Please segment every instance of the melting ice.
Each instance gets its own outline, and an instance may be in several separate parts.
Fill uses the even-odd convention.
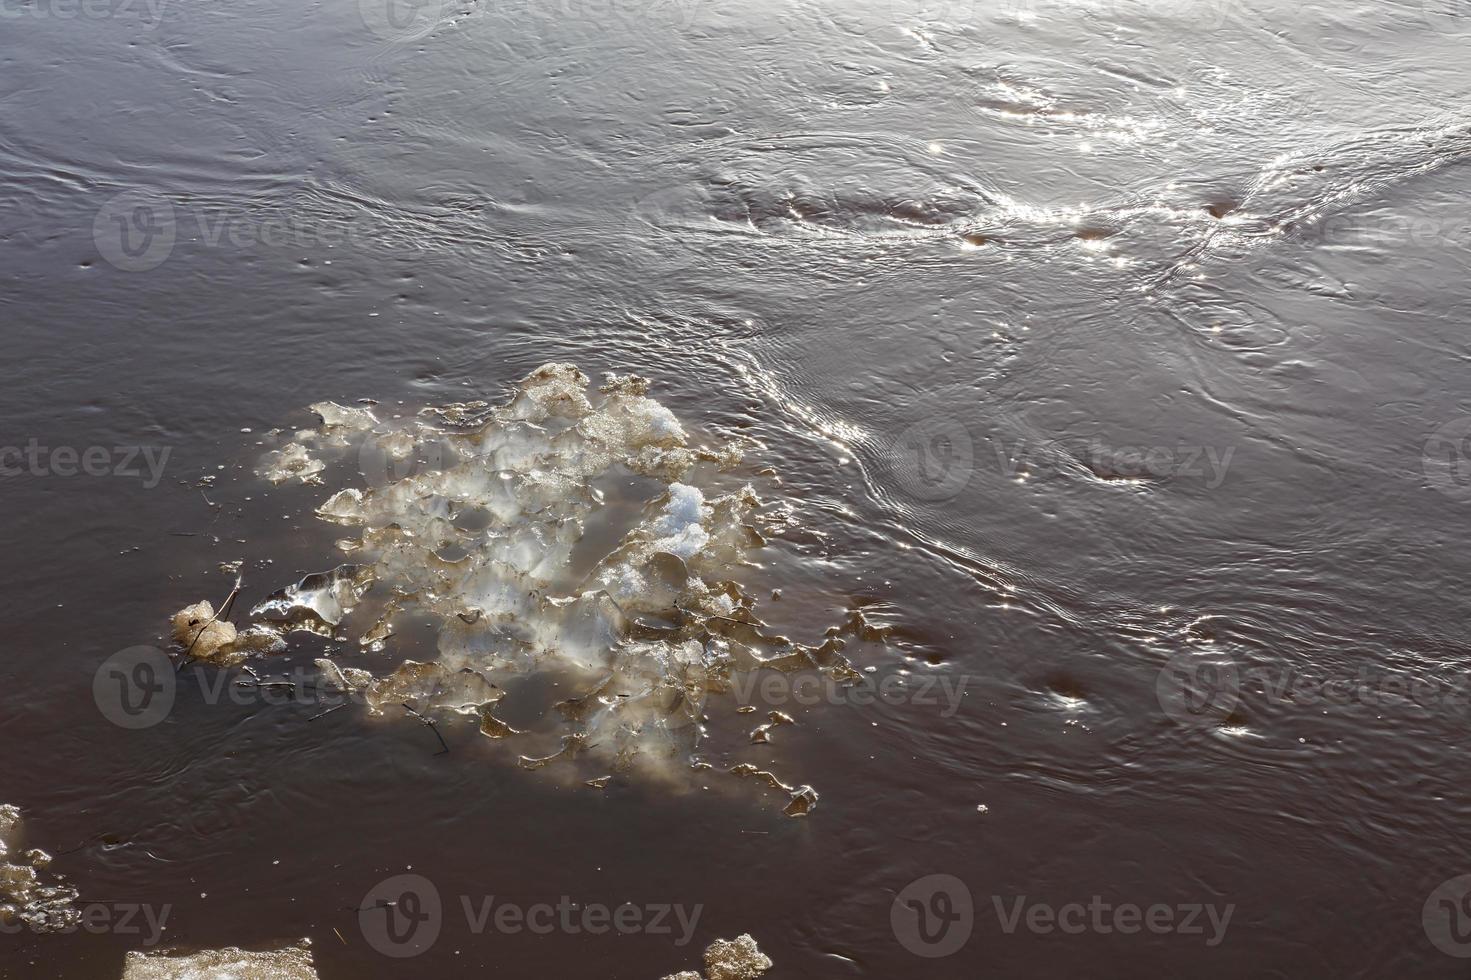
[[[761,502],[749,484],[718,495],[700,488],[742,461],[736,445],[697,446],[670,410],[649,396],[646,379],[612,375],[597,389],[571,364],[552,363],[527,375],[500,406],[477,401],[427,409],[410,419],[380,420],[371,410],[324,403],[312,406],[323,424],[294,434],[262,460],[258,473],[269,481],[320,484],[328,461],[354,450],[367,484],[335,491],[316,510],[319,517],[347,530],[337,547],[351,560],[279,590],[250,611],[256,653],[261,632],[305,631],[343,641],[353,632],[364,653],[385,651],[402,622],[428,619],[437,629],[436,654],[429,662],[406,661],[386,673],[328,659],[316,661],[328,685],[359,695],[376,712],[411,703],[417,712],[447,711],[472,716],[488,738],[525,740],[527,769],[572,760],[603,774],[588,783],[603,786],[607,775],[635,769],[713,768],[698,756],[707,695],[728,689],[733,673],[767,667],[853,677],[836,627],[819,648],[766,634],[736,576],[763,541],[755,519]],[[556,704],[556,731],[523,732],[501,716],[500,705],[518,679],[548,675],[573,695]],[[746,764],[726,771],[756,778],[790,795],[789,814],[802,816],[816,804],[816,792]],[[617,526],[609,489],[632,481],[647,488],[646,500],[626,531]],[[207,631],[213,611],[190,607],[182,639]],[[216,647],[227,663],[242,644],[221,643]]]

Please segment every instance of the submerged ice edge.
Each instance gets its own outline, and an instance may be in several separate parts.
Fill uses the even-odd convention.
[[[183,609],[174,619],[174,639],[190,658],[228,665],[284,649],[287,634],[302,631],[355,644],[364,652],[384,653],[402,621],[425,618],[436,627],[436,656],[427,662],[405,660],[389,673],[374,673],[360,660],[316,660],[328,688],[356,696],[377,714],[394,707],[471,716],[489,739],[524,739],[523,768],[574,762],[596,775],[587,784],[601,789],[615,773],[661,774],[715,769],[697,751],[707,733],[706,698],[732,689],[733,680],[758,669],[823,671],[839,681],[858,678],[842,652],[850,635],[870,635],[861,613],[828,630],[821,646],[808,646],[766,631],[737,575],[766,540],[758,529],[762,501],[749,483],[717,495],[707,488],[721,475],[728,483],[743,454],[737,445],[696,446],[673,412],[649,396],[646,379],[611,374],[597,390],[576,366],[552,362],[527,375],[501,405],[473,402],[427,408],[412,418],[380,420],[371,409],[318,403],[319,428],[296,431],[262,459],[257,474],[276,485],[290,481],[325,487],[329,465],[354,451],[366,484],[332,492],[316,511],[319,519],[349,530],[337,545],[350,561],[282,588],[250,609],[251,625],[240,630],[206,602]],[[555,730],[520,731],[497,715],[509,683],[545,672],[578,692],[554,704]],[[818,803],[816,791],[746,762],[724,769],[787,794],[786,814],[804,816]],[[616,474],[646,490],[638,519],[625,530],[610,503],[608,486]],[[578,546],[584,540],[617,542],[590,566]]]

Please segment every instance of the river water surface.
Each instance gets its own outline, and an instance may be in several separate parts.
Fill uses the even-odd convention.
[[[1471,411],[1469,13],[1439,1],[1284,5],[1251,0],[756,0],[456,0],[440,4],[6,0],[0,25],[0,312],[8,356],[0,402],[4,657],[0,659],[1,801],[21,807],[26,835],[85,903],[170,909],[158,947],[265,949],[310,937],[321,977],[655,978],[694,967],[713,939],[751,932],[783,977],[1453,977],[1471,952],[1468,756],[1465,688]],[[639,375],[690,431],[747,443],[743,472],[782,525],[736,574],[772,628],[810,645],[859,609],[872,629],[845,650],[866,681],[761,689],[712,697],[710,727],[749,728],[782,710],[770,743],[716,745],[683,781],[617,778],[602,789],[519,765],[470,724],[251,695],[225,696],[240,670],[183,666],[166,718],[122,728],[93,680],[119,650],[168,646],[168,617],[188,603],[224,599],[243,561],[237,617],[278,588],[343,561],[315,507],[351,479],[274,487],[256,475],[257,460],[328,400],[409,418],[426,405],[505,398],[510,385],[548,361]],[[15,977],[111,978],[154,937],[116,928],[0,936],[0,971]],[[494,902],[699,910],[690,931],[497,928],[465,913]],[[431,882],[443,906],[435,940],[385,956],[359,910],[383,880],[410,873]],[[303,634],[252,669],[278,675],[328,653],[381,674],[433,641],[429,622],[404,622],[378,655]],[[719,771],[744,762],[821,794],[807,817],[784,816],[787,794]],[[56,449],[102,447],[89,476]]]

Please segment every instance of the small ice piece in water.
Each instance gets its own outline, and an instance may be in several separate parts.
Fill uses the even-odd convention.
[[[312,404],[309,408],[321,418],[324,426],[333,429],[342,429],[350,431],[359,431],[374,428],[378,423],[377,418],[367,409],[344,406],[329,401]]]
[[[345,564],[331,571],[309,575],[296,584],[275,593],[253,608],[249,614],[291,631],[304,631],[330,637],[334,630],[359,602],[374,580],[373,568],[364,566]]]
[[[6,859],[10,851],[18,847],[21,817],[21,812],[16,806],[6,804],[0,806],[0,860]]]
[[[130,951],[126,954],[122,980],[319,980],[313,961],[310,940],[304,939],[296,944],[278,949],[255,952],[232,947],[185,954],[172,951],[148,952]]]
[[[318,485],[322,483],[320,475],[325,469],[324,461],[312,457],[307,448],[293,441],[277,451],[268,452],[257,469],[257,475],[277,485],[286,482],[295,477],[305,484]]]

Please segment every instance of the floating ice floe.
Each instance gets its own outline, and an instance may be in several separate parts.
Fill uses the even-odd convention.
[[[184,651],[188,658],[223,664],[235,664],[243,662],[250,653],[276,653],[284,649],[285,645],[277,631],[265,626],[254,626],[242,631],[237,629],[231,622],[218,616],[210,602],[203,601],[184,608],[172,616],[172,638]]]
[[[333,492],[316,510],[320,519],[350,531],[337,545],[352,561],[283,588],[250,610],[254,626],[238,634],[204,602],[175,616],[175,640],[199,659],[230,662],[248,634],[280,638],[299,630],[380,653],[408,618],[437,626],[435,651],[386,671],[318,659],[324,685],[357,696],[375,713],[409,706],[418,714],[445,711],[472,717],[490,739],[521,739],[525,769],[576,761],[600,788],[608,775],[640,767],[712,769],[697,757],[707,696],[729,690],[732,674],[760,669],[819,670],[842,679],[857,678],[841,651],[851,624],[829,629],[824,643],[814,648],[766,632],[737,576],[765,541],[757,529],[762,504],[754,489],[729,477],[742,458],[736,445],[698,446],[668,408],[649,397],[646,379],[612,375],[596,390],[575,366],[553,362],[529,374],[500,406],[474,402],[426,409],[413,418],[380,421],[371,411],[329,403],[313,405],[323,428],[293,433],[290,445],[269,455],[260,472],[270,480],[286,460],[353,457],[367,482]],[[521,732],[498,713],[509,687],[534,675],[549,675],[567,696],[531,730]],[[811,787],[794,787],[755,766],[735,766],[733,775],[753,775],[789,796],[788,814],[805,815],[818,801]],[[719,480],[726,484],[723,494],[702,489]]]
[[[318,980],[312,957],[310,939],[304,939],[296,944],[278,949],[255,952],[229,948],[184,954],[170,951],[148,952],[130,951],[126,955],[122,980]]]
[[[22,812],[14,805],[0,805],[0,923],[7,925],[20,924],[34,932],[54,932],[74,929],[80,923],[80,915],[75,905],[78,895],[77,890],[63,883],[48,884],[42,879],[52,860],[50,855],[39,849],[22,850]]]
[[[703,976],[697,971],[685,971],[665,977],[664,980],[755,980],[771,968],[773,964],[769,957],[762,953],[753,937],[748,934],[743,934],[734,940],[718,939],[707,948],[704,954],[705,972]]]

